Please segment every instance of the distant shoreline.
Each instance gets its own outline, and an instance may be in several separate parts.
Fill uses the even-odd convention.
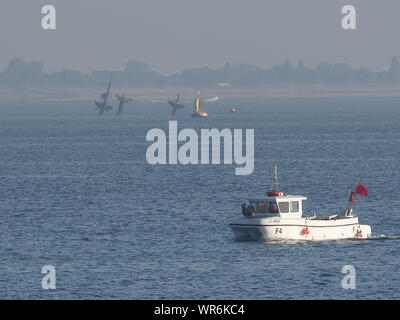
[[[151,87],[112,87],[112,94],[123,93],[140,101],[153,101],[171,99],[175,98],[178,91],[184,99],[194,99],[200,90],[202,97],[206,99],[217,96],[222,99],[242,99],[253,98],[257,99],[280,98],[328,98],[351,97],[400,97],[400,83],[398,84],[386,84],[382,85],[374,84],[335,85],[329,84],[289,85],[230,86],[226,87],[213,86],[211,87],[179,87],[173,86]],[[16,86],[12,87],[0,86],[0,102],[22,101],[88,101],[98,99],[100,95],[105,89],[105,87],[83,87],[79,88],[67,87],[38,87]]]

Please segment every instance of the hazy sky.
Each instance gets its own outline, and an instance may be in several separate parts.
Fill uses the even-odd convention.
[[[168,74],[185,68],[202,66],[219,67],[227,61],[234,63],[244,62],[269,67],[288,58],[295,64],[300,57],[311,67],[320,62],[349,62],[355,67],[366,66],[374,70],[386,69],[392,56],[400,54],[400,0],[394,0],[323,0],[129,0],[0,0],[0,70],[4,69],[10,58],[18,57],[43,61],[47,71],[56,71],[65,68],[79,69],[86,72],[96,69],[122,69],[128,60],[147,61],[154,70]],[[57,31],[44,31],[41,27],[41,7],[47,4],[55,5],[57,12]],[[342,30],[341,25],[341,6],[352,3],[357,9],[357,30]]]

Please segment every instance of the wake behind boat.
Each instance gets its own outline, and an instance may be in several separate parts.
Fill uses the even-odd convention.
[[[368,225],[361,225],[358,217],[353,210],[353,205],[356,199],[356,194],[363,196],[368,195],[368,189],[361,184],[357,184],[350,194],[347,209],[341,213],[328,216],[319,216],[303,217],[303,201],[308,198],[300,195],[285,195],[283,192],[279,191],[277,177],[277,167],[275,164],[274,171],[274,179],[271,191],[266,192],[266,197],[262,199],[252,199],[247,203],[242,205],[242,211],[245,217],[232,222],[230,226],[237,240],[247,241],[251,240],[255,241],[270,240],[312,240],[316,241],[325,240],[354,239],[365,239],[371,237],[371,227]]]

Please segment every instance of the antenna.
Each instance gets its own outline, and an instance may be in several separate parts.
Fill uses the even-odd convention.
[[[273,177],[271,186],[271,190],[266,192],[266,196],[269,197],[276,197],[285,195],[282,193],[284,192],[279,191],[278,174],[278,166],[276,162],[275,163],[273,167]]]
[[[271,188],[271,190],[275,191],[279,191],[278,174],[278,167],[276,161],[273,168],[273,178]]]

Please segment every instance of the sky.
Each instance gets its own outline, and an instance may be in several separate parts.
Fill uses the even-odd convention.
[[[4,69],[12,58],[20,57],[29,60],[38,60],[44,62],[47,73],[67,68],[88,72],[107,69],[122,70],[128,60],[146,61],[154,71],[169,74],[188,68],[208,66],[214,68],[223,66],[225,62],[254,64],[266,68],[282,63],[287,57],[294,64],[302,57],[307,66],[314,66],[321,62],[346,62],[357,68],[365,65],[374,71],[386,70],[392,57],[400,54],[400,1],[396,0],[328,0],[119,0],[0,0],[0,70]],[[56,7],[57,30],[46,31],[41,28],[41,7],[48,4]],[[341,7],[349,3],[356,8],[357,30],[343,30],[341,26]]]

